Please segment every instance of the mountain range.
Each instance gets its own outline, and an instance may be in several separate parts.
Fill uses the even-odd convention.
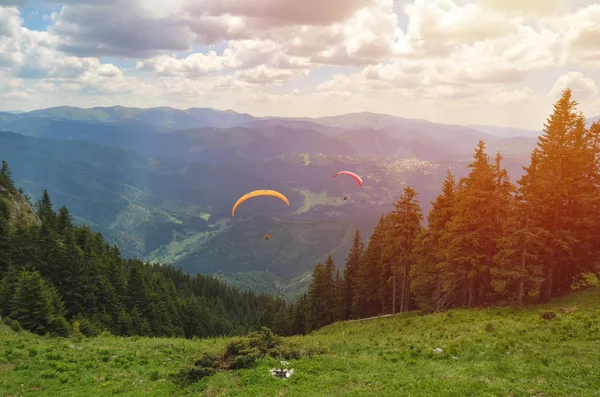
[[[538,131],[487,126],[450,125],[367,112],[320,118],[259,118],[243,113],[202,108],[182,110],[164,107],[144,109],[115,106],[89,109],[59,107],[19,113],[0,112],[0,158],[9,161],[16,182],[33,198],[39,197],[43,189],[48,190],[56,206],[66,205],[79,223],[87,224],[118,245],[123,255],[177,265],[189,272],[215,275],[237,287],[295,297],[306,288],[309,273],[315,264],[331,253],[338,264],[343,264],[356,229],[367,239],[382,212],[389,211],[407,183],[417,190],[425,215],[439,190],[447,168],[459,176],[464,176],[478,140],[485,140],[490,156],[499,150],[513,179],[520,176],[537,139]],[[243,194],[255,189],[276,189],[290,198],[290,207],[273,198],[263,197],[245,202],[231,218],[231,205]],[[350,178],[331,178],[334,173],[344,169],[358,172],[366,184],[362,189]],[[261,237],[268,232],[273,237],[267,242]],[[341,200],[346,193],[350,200]]]

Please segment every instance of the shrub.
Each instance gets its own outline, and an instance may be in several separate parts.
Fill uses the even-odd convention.
[[[259,331],[251,332],[247,336],[234,338],[229,342],[222,356],[205,353],[197,360],[191,368],[185,368],[175,375],[176,380],[183,382],[196,382],[221,370],[233,370],[253,367],[257,360],[268,357],[290,360],[325,352],[324,348],[303,348],[299,345],[293,344],[281,337],[276,335],[269,328],[263,327]]]

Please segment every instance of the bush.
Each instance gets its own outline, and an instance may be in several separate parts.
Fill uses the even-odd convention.
[[[549,321],[556,317],[556,313],[555,313],[551,311],[547,311],[543,313],[539,316],[543,319]]]
[[[12,318],[5,317],[4,319],[4,323],[12,330],[16,332],[21,332],[23,329],[19,321],[11,319]]]
[[[65,337],[69,337],[71,332],[70,325],[64,317],[60,316],[61,317],[55,317],[50,320],[49,329],[52,335],[55,336]]]
[[[72,330],[71,337],[77,342],[81,342],[84,338],[84,336],[80,329],[80,325],[79,321],[75,320],[72,324]]]
[[[261,359],[268,356],[275,358],[290,360],[325,352],[325,350],[319,347],[310,349],[302,348],[298,345],[293,344],[276,335],[269,328],[263,327],[258,331],[253,332],[244,337],[234,337],[228,344],[222,356],[204,353],[195,363],[193,367],[183,369],[174,377],[181,382],[196,382],[205,377],[210,376],[221,370],[233,370],[253,367],[257,360]]]
[[[93,337],[97,336],[101,334],[101,332],[100,328],[86,317],[84,316],[78,316],[76,321],[78,321],[81,333],[87,337]]]

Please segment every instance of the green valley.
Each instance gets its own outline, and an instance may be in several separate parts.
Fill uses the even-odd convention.
[[[116,244],[125,256],[173,264],[189,272],[215,275],[237,287],[284,295],[291,300],[307,287],[306,278],[316,262],[331,254],[340,263],[352,242],[352,231],[358,229],[368,238],[378,218],[408,182],[421,191],[425,209],[437,192],[446,167],[453,168],[460,176],[466,163],[437,163],[414,160],[397,160],[374,156],[358,157],[313,153],[290,154],[236,165],[214,165],[186,162],[169,157],[146,157],[133,151],[84,141],[37,138],[0,131],[0,156],[10,164],[17,184],[31,197],[37,197],[48,188],[56,205],[67,205],[77,223],[89,226]],[[230,218],[231,205],[242,194],[265,185],[283,192],[293,203],[289,211],[269,199],[246,202],[240,209],[235,221]],[[368,185],[358,191],[354,181],[338,178],[333,184],[330,175],[343,168],[351,168],[365,176]],[[268,231],[275,237],[266,245],[261,236]],[[348,192],[352,200],[345,202],[340,198]]]

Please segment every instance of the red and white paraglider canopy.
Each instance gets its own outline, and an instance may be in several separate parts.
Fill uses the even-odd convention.
[[[350,176],[357,181],[357,182],[361,187],[363,186],[363,182],[361,178],[356,174],[352,172],[348,171],[340,171],[333,175],[333,178],[337,177],[339,175],[348,175]]]

